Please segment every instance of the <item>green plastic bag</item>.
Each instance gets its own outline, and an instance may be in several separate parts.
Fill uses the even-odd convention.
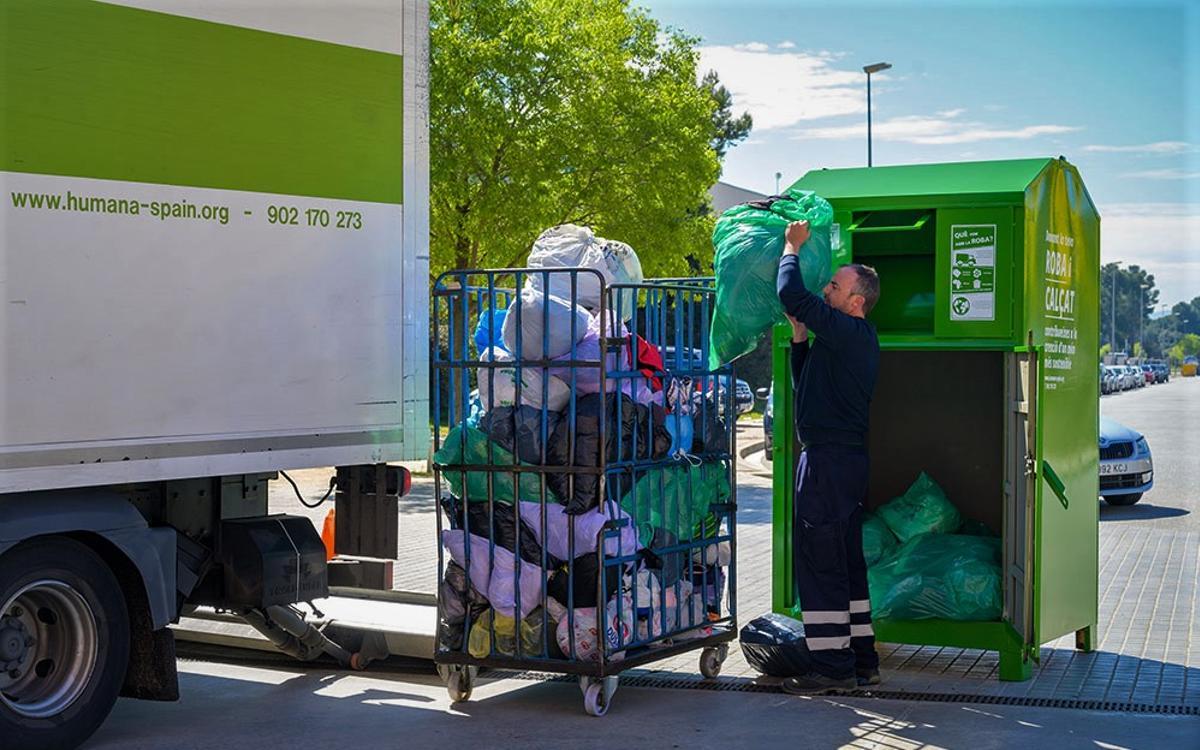
[[[638,530],[639,539],[644,546],[650,546],[656,529],[662,529],[680,540],[689,540],[708,515],[712,504],[724,502],[730,496],[730,484],[726,467],[719,463],[703,463],[695,467],[687,462],[676,466],[645,471],[619,504],[633,518]]]
[[[944,619],[960,621],[987,621],[1000,619],[1002,603],[1001,596],[1000,539],[987,537],[943,534],[929,534],[916,537],[903,545],[888,558],[868,570],[868,579],[873,618],[880,620]]]
[[[456,470],[455,466],[490,463],[500,465],[513,463],[512,453],[491,441],[485,433],[473,426],[460,424],[451,429],[433,458],[456,496],[468,501],[477,502],[488,501],[488,479],[491,475],[493,497],[496,502],[512,504],[514,499],[514,477],[519,477],[518,483],[521,500],[539,501],[541,497],[541,482],[538,474],[526,472],[506,472],[468,471]],[[547,487],[547,496],[550,501],[562,503]],[[466,438],[465,451],[463,443],[464,430]],[[493,452],[489,460],[489,443]],[[464,474],[466,479],[464,492]]]
[[[890,501],[878,509],[877,513],[900,542],[904,543],[922,534],[952,534],[958,530],[962,522],[961,514],[948,499],[940,486],[923,471],[918,478],[903,495]]]
[[[863,523],[862,539],[864,558],[867,566],[872,566],[887,556],[898,544],[896,537],[878,515],[869,514]]]
[[[717,221],[713,234],[716,299],[711,332],[710,365],[714,367],[726,364],[755,349],[760,338],[775,324],[784,320],[784,311],[778,298],[776,284],[778,264],[784,245],[784,230],[791,221],[808,220],[812,237],[799,249],[800,265],[806,288],[819,295],[832,276],[831,230],[833,211],[829,203],[812,192],[790,189],[779,199],[735,206],[725,211]]]

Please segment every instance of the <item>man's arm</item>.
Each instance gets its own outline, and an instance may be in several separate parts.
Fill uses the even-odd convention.
[[[787,315],[805,325],[831,346],[837,346],[840,340],[853,334],[857,327],[850,317],[832,308],[805,287],[799,263],[798,249],[810,236],[807,222],[793,222],[787,227],[784,252],[779,262],[777,277],[777,293]]]

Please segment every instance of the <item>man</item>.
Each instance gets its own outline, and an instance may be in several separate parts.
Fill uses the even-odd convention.
[[[878,662],[871,625],[869,595],[862,546],[862,519],[869,469],[866,441],[870,404],[878,373],[879,343],[874,327],[864,319],[879,298],[879,279],[874,269],[861,265],[842,266],[824,289],[824,301],[804,288],[797,251],[810,237],[808,222],[793,222],[785,229],[785,249],[779,263],[776,291],[793,326],[792,367],[795,392],[796,429],[803,448],[797,472],[794,502],[793,576],[803,615],[807,646],[812,658],[813,672],[785,680],[783,688],[788,693],[813,694],[879,683]],[[809,330],[817,337],[809,344]]]

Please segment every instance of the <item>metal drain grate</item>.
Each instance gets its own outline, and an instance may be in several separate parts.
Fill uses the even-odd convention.
[[[887,700],[1048,708],[1147,714],[1200,716],[1200,705],[1155,704],[1094,700],[948,693],[914,692],[860,689],[830,693],[831,697],[880,699]],[[742,678],[707,680],[688,677],[676,677],[649,675],[620,675],[621,686],[662,689],[682,689],[729,692],[760,693],[782,693],[781,688],[775,685],[761,684]],[[578,678],[574,676],[540,672],[488,671],[487,678],[574,683]]]

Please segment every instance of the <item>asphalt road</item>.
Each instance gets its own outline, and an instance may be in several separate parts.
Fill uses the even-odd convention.
[[[1166,383],[1101,398],[1101,413],[1144,434],[1151,448],[1155,471],[1155,486],[1135,505],[1123,508],[1104,505],[1101,509],[1101,522],[1131,520],[1155,525],[1200,530],[1200,378],[1177,378]]]

